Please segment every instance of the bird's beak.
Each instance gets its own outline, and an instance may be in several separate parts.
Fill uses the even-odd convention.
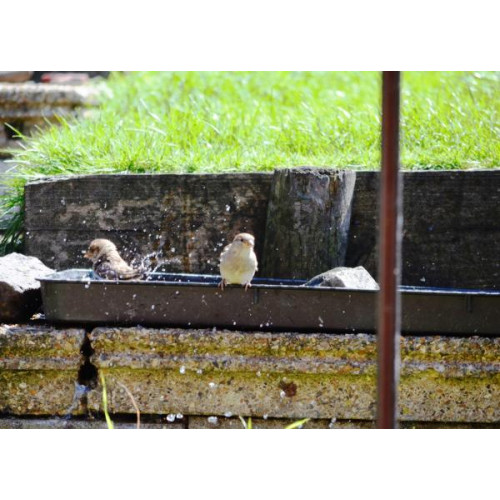
[[[88,251],[84,251],[84,258],[90,259],[91,257]]]

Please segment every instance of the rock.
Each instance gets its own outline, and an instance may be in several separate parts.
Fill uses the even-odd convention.
[[[61,116],[66,118],[76,116],[86,108],[96,107],[99,103],[99,94],[104,91],[104,87],[84,85],[42,84],[32,82],[16,83],[2,82],[0,78],[0,148],[15,148],[18,143],[15,132],[10,129],[7,123],[26,136],[42,128],[47,127],[50,123],[57,124]]]
[[[379,287],[377,283],[363,266],[359,266],[355,268],[343,267],[338,267],[325,272],[309,280],[304,286],[335,287],[354,289],[360,289],[379,290]]]
[[[73,328],[61,329],[49,326],[8,325],[0,325],[0,415],[43,415],[47,416],[77,414],[83,411],[80,405],[80,397],[83,393],[83,388],[77,384],[83,358],[81,351],[86,335],[84,328]]]
[[[108,397],[108,412],[117,415],[135,415],[136,411],[123,385],[127,387],[143,415],[176,415],[180,413],[189,418],[188,427],[222,428],[229,418],[238,429],[241,424],[236,417],[298,420],[304,418],[335,420],[373,421],[376,415],[377,338],[374,334],[340,334],[281,332],[236,332],[224,330],[125,328],[110,328],[98,327],[88,335],[93,351],[89,360],[105,378]],[[500,353],[500,337],[452,337],[403,335],[400,340],[401,366],[399,392],[399,422],[425,422],[430,425],[497,424],[500,420],[500,376],[498,364]],[[98,386],[87,393],[88,410],[102,412],[102,388]]]
[[[0,302],[0,322],[17,322],[29,319],[41,304],[41,300],[40,285],[36,278],[46,276],[54,271],[43,264],[40,260],[35,257],[30,257],[16,253],[12,253],[8,255],[0,258],[0,296],[2,300]]]

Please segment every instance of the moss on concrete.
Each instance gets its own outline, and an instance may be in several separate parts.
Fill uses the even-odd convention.
[[[67,413],[80,411],[78,405],[74,405],[75,389],[82,358],[80,351],[86,333],[81,329],[57,329],[45,326],[13,326],[1,325],[0,330],[0,413],[20,415],[63,415]]]
[[[291,333],[246,333],[218,330],[147,329],[143,328],[114,329],[98,328],[90,334],[95,353],[92,360],[109,380],[112,411],[125,412],[133,410],[124,391],[115,390],[117,381],[125,383],[148,412],[220,415],[227,413],[256,416],[268,415],[277,418],[301,418],[374,419],[376,395],[376,337],[372,335],[295,334]],[[473,337],[437,337],[405,337],[401,339],[402,359],[400,394],[401,419],[415,421],[500,422],[499,363],[500,343],[497,339]],[[90,395],[91,406],[99,408],[99,399]]]
[[[376,339],[375,335],[353,334],[346,335],[246,332],[215,330],[124,328],[96,328],[88,335],[93,348],[86,349],[87,359],[80,354],[85,337],[84,330],[45,327],[1,326],[0,331],[0,413],[14,415],[60,415],[81,413],[83,409],[74,397],[82,363],[105,375],[108,388],[109,409],[112,414],[135,414],[135,408],[121,383],[131,391],[142,413],[163,416],[174,414],[209,416],[238,415],[287,419],[311,418],[317,420],[374,421],[376,407]],[[400,421],[405,422],[423,422],[439,424],[500,424],[500,339],[475,337],[406,337],[401,338],[402,365],[399,392]],[[101,390],[98,386],[87,394],[89,409],[101,412]]]

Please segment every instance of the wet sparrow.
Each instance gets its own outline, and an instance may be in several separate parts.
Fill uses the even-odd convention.
[[[106,239],[95,239],[90,244],[88,249],[83,257],[90,259],[93,263],[93,270],[101,279],[120,280],[140,279],[142,271],[131,267],[122,259],[118,252],[114,243]]]

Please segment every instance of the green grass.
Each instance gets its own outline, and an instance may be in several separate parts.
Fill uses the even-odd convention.
[[[368,72],[207,72],[209,73],[133,73],[129,75],[113,75],[107,84],[113,95],[105,98],[100,111],[76,122],[66,122],[26,141],[26,148],[14,156],[19,165],[11,191],[0,203],[0,212],[22,206],[22,186],[27,180],[46,175],[122,172],[203,172],[271,170],[276,167],[308,165],[337,167],[378,168],[380,157],[380,74]],[[407,72],[402,76],[402,165],[408,169],[435,169],[488,168],[500,166],[499,123],[500,73],[434,72]],[[14,238],[23,216],[18,216],[8,227]]]
[[[103,409],[108,429],[114,429],[114,424],[109,415],[107,405],[108,407],[108,402],[106,384],[104,375],[101,372],[100,377],[102,388],[102,397]]]

